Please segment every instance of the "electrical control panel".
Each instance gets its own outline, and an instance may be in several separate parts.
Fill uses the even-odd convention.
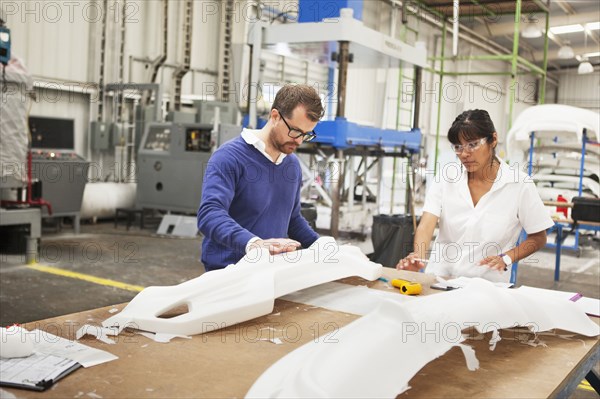
[[[194,123],[186,124],[172,123],[148,123],[138,152],[137,167],[137,192],[136,205],[141,208],[149,208],[188,213],[196,213],[200,202],[202,183],[205,169],[215,144],[212,125]]]

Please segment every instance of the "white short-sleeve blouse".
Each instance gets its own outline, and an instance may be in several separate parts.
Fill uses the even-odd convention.
[[[488,256],[500,255],[514,247],[522,229],[529,234],[540,232],[554,225],[538,193],[533,180],[516,166],[511,168],[500,159],[500,169],[489,192],[483,195],[475,207],[468,188],[467,173],[458,161],[444,166],[431,184],[427,193],[423,211],[439,217],[439,234],[432,247],[428,265],[426,271],[441,276],[453,276],[480,277],[492,281],[508,282],[510,278],[510,268],[505,272],[492,270],[485,266],[478,266],[478,262]]]

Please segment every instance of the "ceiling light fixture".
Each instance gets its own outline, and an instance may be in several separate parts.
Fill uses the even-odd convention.
[[[584,27],[580,24],[574,24],[570,25],[567,25],[554,27],[550,28],[550,32],[554,34],[564,34],[576,32],[580,32],[584,30]]]
[[[600,29],[600,22],[594,22],[592,23],[587,23],[585,27],[588,30],[596,30]]]
[[[593,67],[586,56],[584,55],[582,58],[580,63],[578,67],[578,74],[589,74],[594,72],[594,68]],[[584,48],[587,49],[587,36],[588,32],[584,30]]]
[[[569,41],[565,41],[564,45],[560,47],[559,51],[558,52],[558,57],[561,59],[570,59],[574,57],[575,56],[573,48],[570,46],[570,42]]]
[[[527,23],[523,30],[521,31],[521,35],[525,38],[538,38],[542,36],[542,32],[540,28],[538,27],[537,22],[531,18],[529,18]]]
[[[578,74],[589,74],[594,72],[594,68],[588,60],[587,57],[583,57],[581,62],[578,67]]]

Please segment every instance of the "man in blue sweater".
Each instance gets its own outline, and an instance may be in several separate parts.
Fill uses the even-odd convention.
[[[286,85],[278,91],[272,106],[267,124],[260,130],[244,129],[240,136],[222,145],[211,157],[204,177],[201,202],[197,216],[198,228],[204,235],[201,259],[207,271],[219,269],[238,262],[250,249],[257,246],[268,248],[272,254],[293,251],[300,247],[309,247],[318,237],[300,213],[300,192],[302,185],[302,174],[298,159],[293,153],[304,141],[309,141],[316,137],[314,129],[324,112],[321,100],[314,88],[306,85]]]

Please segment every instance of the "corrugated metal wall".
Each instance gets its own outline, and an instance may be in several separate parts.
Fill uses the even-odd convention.
[[[90,25],[82,15],[83,8],[79,2],[71,2],[69,8],[58,2],[26,1],[28,2],[3,2],[2,8],[7,18],[7,24],[12,34],[12,50],[15,55],[23,58],[31,73],[39,77],[77,81],[87,81],[86,61],[89,45],[87,41]]]
[[[106,70],[105,83],[119,81],[118,65],[120,42],[120,21],[125,18],[126,33],[124,65],[124,82],[147,83],[151,72],[144,60],[153,60],[162,52],[162,0],[109,0],[106,10],[102,0],[93,0],[80,2],[66,1],[37,1],[3,1],[1,6],[12,34],[12,55],[22,58],[35,80],[39,99],[32,107],[31,114],[74,119],[76,131],[75,144],[77,152],[87,156],[87,132],[89,119],[95,117],[97,101],[94,89],[89,85],[98,82],[100,57],[100,42],[103,14],[106,14],[108,27],[106,41]],[[216,83],[216,75],[198,71],[203,70],[217,72],[220,18],[220,1],[194,1],[194,18],[191,67],[197,70],[188,73],[183,82],[183,94],[200,93],[206,83]],[[169,1],[169,48],[167,64],[173,65],[181,62],[182,22],[182,1]],[[172,83],[172,67],[167,65],[158,77],[168,93]]]
[[[558,103],[592,110],[600,113],[600,72],[597,71],[591,74],[584,75],[580,75],[574,70],[560,74],[560,82],[558,90]]]

